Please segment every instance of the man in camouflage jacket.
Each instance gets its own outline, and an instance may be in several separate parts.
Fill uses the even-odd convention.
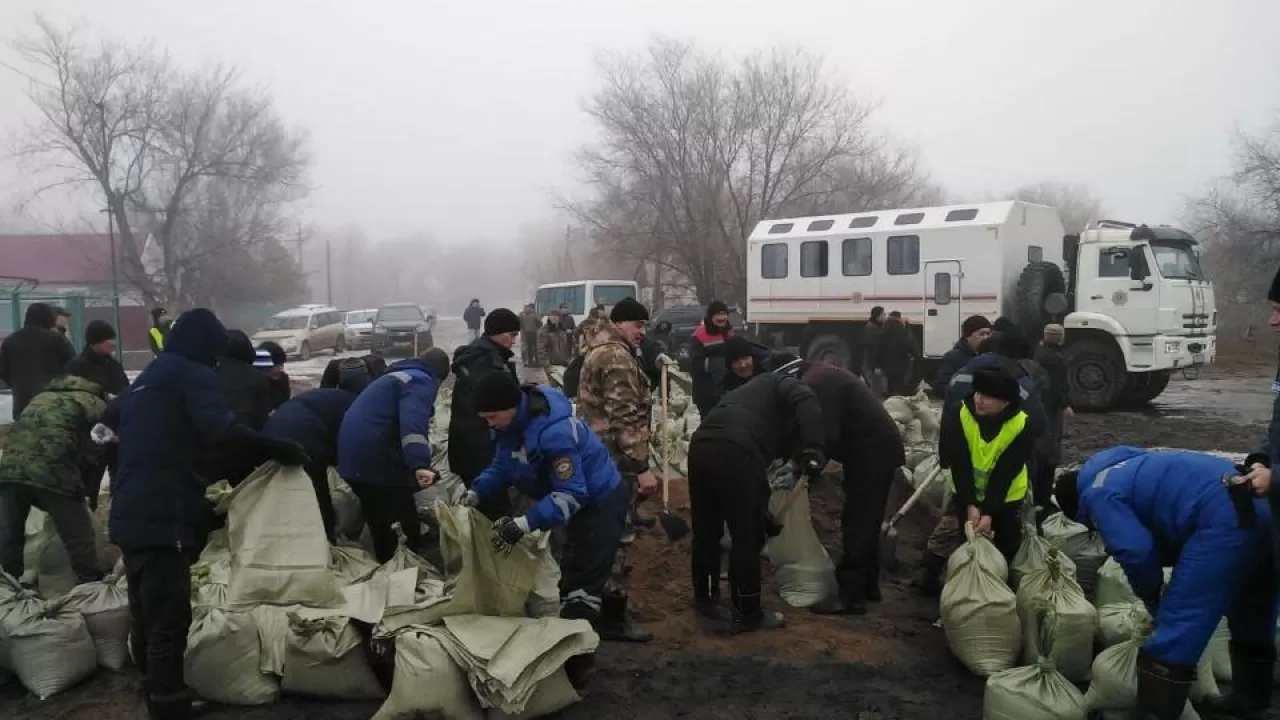
[[[536,357],[538,365],[545,369],[555,366],[563,367],[569,365],[575,354],[574,340],[573,336],[564,326],[559,310],[552,310],[545,323],[539,330],[537,334],[537,350]]]
[[[82,469],[97,462],[99,452],[90,438],[90,432],[106,410],[106,393],[100,386],[79,375],[64,375],[54,379],[31,401],[10,431],[8,447],[0,458],[0,565],[11,577],[20,578],[24,571],[25,524],[31,508],[36,507],[48,513],[69,555],[72,567],[80,582],[99,580],[102,574],[96,550],[93,526],[85,495],[98,489],[84,487]]]

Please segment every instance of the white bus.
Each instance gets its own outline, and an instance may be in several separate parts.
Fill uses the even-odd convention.
[[[639,298],[638,284],[634,281],[614,280],[582,280],[575,281],[545,284],[537,289],[535,297],[535,309],[540,317],[545,317],[550,311],[563,305],[567,306],[576,323],[580,324],[587,316],[590,308],[603,303],[608,309],[624,298]]]

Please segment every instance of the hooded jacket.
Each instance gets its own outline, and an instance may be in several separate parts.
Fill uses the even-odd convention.
[[[766,465],[779,458],[797,459],[801,452],[809,448],[825,449],[827,435],[821,405],[814,392],[796,379],[770,373],[759,376],[725,396],[702,420],[691,441],[723,440],[731,442],[753,457],[757,462]]]
[[[89,438],[90,429],[103,417],[106,406],[105,394],[102,388],[88,379],[71,375],[65,375],[54,379],[28,405],[22,416],[15,421],[9,433],[7,447],[0,457],[0,484],[19,484],[64,495],[83,497],[82,468],[97,463],[98,451]]]
[[[120,395],[129,387],[129,380],[123,367],[113,356],[100,354],[87,344],[78,356],[73,359],[66,367],[66,373],[89,379],[110,395]]]
[[[520,404],[510,426],[505,430],[496,432],[497,448],[493,462],[474,482],[472,489],[482,497],[498,493],[507,485],[512,485],[525,495],[538,501],[525,513],[530,529],[547,530],[566,524],[583,508],[608,498],[621,485],[621,477],[602,441],[579,419],[573,417],[573,407],[563,394],[549,387],[527,385],[522,388]]]
[[[145,368],[128,392],[120,398],[118,473],[112,478],[109,532],[112,543],[127,549],[166,548],[198,550],[201,546],[207,511],[204,486],[196,471],[204,455],[215,442],[229,438],[236,429],[235,414],[222,393],[215,367],[218,358],[226,353],[228,341],[226,330],[211,311],[199,307],[183,314],[173,325],[162,353]]]
[[[276,439],[293,441],[301,445],[314,465],[329,467],[338,465],[338,438],[343,419],[357,397],[356,393],[345,389],[329,388],[320,388],[303,393],[285,402],[272,414],[263,430],[263,434]]]
[[[892,418],[879,399],[874,396],[864,381],[850,372],[827,364],[814,364],[802,373],[801,380],[818,398],[826,431],[826,451],[830,457],[848,467],[865,467],[871,465],[880,468],[896,468],[905,464],[905,451],[902,438]]]
[[[7,336],[0,344],[0,379],[11,388],[13,399],[13,415],[15,420],[26,406],[45,386],[52,379],[62,373],[67,364],[73,359],[74,352],[67,339],[53,329],[55,324],[55,313],[52,307],[44,303],[33,303],[26,311],[23,328]]]
[[[728,371],[724,356],[724,341],[733,336],[734,331],[731,325],[727,324],[722,328],[714,326],[710,317],[705,317],[694,331],[690,345],[690,371],[693,401],[704,416],[719,400],[725,391],[724,383]]]
[[[477,304],[469,304],[464,311],[463,316],[465,322],[470,330],[478,330],[482,328],[484,316],[487,314],[481,305]]]
[[[489,465],[492,458],[493,446],[489,427],[477,414],[473,397],[476,385],[485,374],[492,372],[505,372],[518,381],[514,366],[511,361],[513,351],[500,347],[485,335],[455,350],[452,368],[455,378],[451,406],[448,453],[450,469],[469,483]]]
[[[259,431],[264,427],[273,407],[273,399],[270,381],[266,374],[253,366],[256,356],[256,352],[247,336],[241,331],[231,331],[228,335],[228,348],[226,354],[218,361],[217,373],[222,391],[236,414],[237,421]]]
[[[342,419],[337,438],[338,469],[342,478],[352,484],[391,486],[416,486],[415,471],[432,468],[432,454],[429,437],[439,383],[427,364],[416,357],[392,364],[386,373],[368,385],[353,401]]]

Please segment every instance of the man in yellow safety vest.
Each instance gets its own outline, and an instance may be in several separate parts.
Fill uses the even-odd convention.
[[[961,521],[971,523],[977,531],[994,536],[993,541],[1008,561],[1012,561],[1021,541],[1021,506],[1028,493],[1029,479],[1028,466],[1035,451],[1035,437],[1028,427],[1028,417],[1021,407],[1020,387],[1015,379],[1002,369],[990,368],[974,372],[971,394],[943,416],[939,440],[939,458],[942,465],[950,468],[952,490],[955,496],[951,505]]]
[[[158,356],[163,350],[166,337],[167,338],[171,323],[168,313],[163,307],[157,307],[152,309],[151,313],[153,320],[153,325],[149,332],[150,345],[154,356]]]

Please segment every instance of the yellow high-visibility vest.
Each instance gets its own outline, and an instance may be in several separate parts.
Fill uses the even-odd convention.
[[[976,420],[967,405],[962,404],[960,411],[960,422],[969,451],[973,472],[976,499],[980,504],[985,498],[985,492],[991,472],[1002,455],[1025,428],[1027,420],[1026,412],[1020,411],[1004,423],[1000,431],[990,442],[984,440]],[[1010,486],[1005,498],[1006,503],[1016,502],[1025,498],[1028,488],[1028,471],[1025,463],[1020,469]]]
[[[158,327],[151,327],[150,332],[151,338],[156,347],[157,351],[162,351],[164,344],[164,336]]]

